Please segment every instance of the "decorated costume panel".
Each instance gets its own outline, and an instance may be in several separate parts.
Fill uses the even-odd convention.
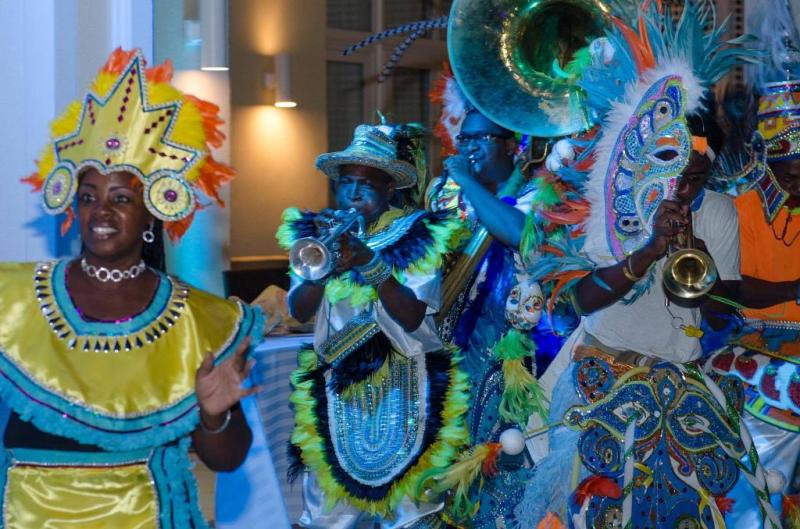
[[[190,287],[167,275],[161,275],[156,293],[148,307],[139,314],[120,322],[87,321],[72,301],[66,280],[67,260],[47,263],[1,265],[0,313],[9,315],[0,334],[0,390],[5,401],[25,420],[30,420],[41,430],[113,451],[137,449],[160,445],[189,433],[197,424],[194,376],[207,351],[213,352],[217,362],[223,360],[248,336],[259,337],[263,318],[258,312],[240,303],[229,302]]]
[[[203,529],[209,527],[197,507],[197,491],[188,456],[188,438],[179,442],[158,448],[129,452],[86,453],[20,449],[8,450],[2,471],[3,527],[10,529],[24,529],[34,527],[61,529],[76,527],[94,528],[181,529],[188,528]]]
[[[446,467],[467,438],[462,419],[467,409],[467,381],[459,369],[456,350],[444,350],[436,332],[431,313],[439,307],[439,273],[443,254],[457,245],[463,233],[462,224],[448,213],[436,214],[420,211],[391,209],[367,230],[364,241],[390,267],[395,279],[412,290],[430,309],[418,329],[410,333],[400,328],[382,306],[374,286],[369,285],[353,270],[326,279],[324,297],[317,313],[315,348],[300,351],[300,366],[292,378],[296,426],[291,439],[296,458],[313,473],[328,510],[341,501],[375,516],[392,518],[394,511],[411,500],[425,500],[423,490],[417,485],[425,472]],[[287,250],[300,237],[321,237],[310,214],[288,209],[277,237]]]

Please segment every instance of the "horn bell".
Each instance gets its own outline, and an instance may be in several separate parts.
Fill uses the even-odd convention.
[[[597,0],[456,0],[452,7],[448,25],[448,52],[454,73],[464,93],[481,113],[505,128],[538,137],[553,137],[569,135],[589,128],[592,124],[585,108],[582,92],[576,83],[576,73],[589,59],[587,47],[592,40],[601,36],[609,25],[611,11],[604,1]]]
[[[689,248],[680,250],[670,255],[664,265],[662,279],[663,286],[672,300],[695,300],[709,293],[718,279],[718,274],[715,264],[708,254],[695,248]]]

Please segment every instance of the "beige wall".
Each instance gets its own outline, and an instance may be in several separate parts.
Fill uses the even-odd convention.
[[[274,238],[282,210],[289,206],[297,206],[316,210],[325,206],[327,199],[327,180],[313,168],[315,157],[327,148],[326,119],[326,25],[325,0],[231,0],[230,5],[230,62],[232,111],[231,118],[231,161],[239,173],[231,188],[231,228],[230,255],[234,265],[249,260],[275,257],[283,254]],[[270,106],[270,93],[263,88],[263,75],[270,63],[268,57],[278,53],[289,53],[292,58],[292,90],[299,107],[292,109],[278,109]]]

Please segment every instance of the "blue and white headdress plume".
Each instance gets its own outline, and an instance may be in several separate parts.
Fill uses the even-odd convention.
[[[554,166],[556,179],[566,175],[573,181],[580,180],[575,171],[583,174],[582,197],[588,204],[580,220],[572,222],[584,236],[573,245],[550,252],[556,246],[550,241],[540,241],[541,258],[532,274],[546,282],[554,279],[564,293],[583,276],[573,267],[582,256],[586,271],[615,263],[639,248],[648,240],[654,215],[661,201],[670,196],[689,158],[693,142],[685,117],[703,108],[703,98],[711,86],[736,65],[754,59],[758,52],[738,47],[744,39],[724,40],[728,20],[717,26],[714,8],[708,1],[687,3],[679,21],[663,11],[661,3],[648,0],[643,3],[637,19],[628,24],[617,18],[605,37],[594,41],[590,46],[591,64],[584,69],[580,83],[593,121],[598,123],[593,138],[580,157],[563,167]],[[649,279],[638,282],[626,302],[632,302],[650,287]],[[564,276],[568,266],[571,276]]]
[[[738,47],[742,40],[724,40],[728,20],[717,26],[713,4],[707,1],[686,2],[681,18],[676,22],[669,13],[664,13],[660,2],[644,2],[636,29],[616,19],[613,30],[592,45],[593,60],[579,84],[585,90],[590,111],[601,126],[599,135],[592,150],[595,162],[589,173],[587,191],[591,212],[586,222],[586,244],[584,249],[600,266],[616,262],[640,248],[649,238],[654,214],[660,202],[671,194],[691,152],[692,141],[685,117],[700,110],[707,90],[733,67],[755,56],[757,52]]]

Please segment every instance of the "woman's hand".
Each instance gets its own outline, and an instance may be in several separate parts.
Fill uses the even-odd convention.
[[[229,358],[215,366],[212,352],[206,355],[203,362],[196,372],[196,393],[202,420],[207,427],[212,429],[222,424],[223,420],[222,416],[235,404],[244,398],[259,391],[260,387],[241,389],[241,383],[249,376],[255,361],[246,361],[246,355],[252,339],[248,336],[241,343]]]

